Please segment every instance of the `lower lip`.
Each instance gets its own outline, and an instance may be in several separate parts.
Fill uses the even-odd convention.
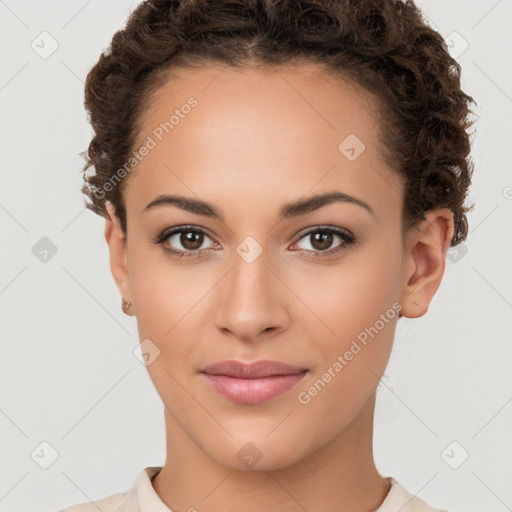
[[[249,378],[238,378],[222,375],[217,375],[203,374],[207,379],[212,388],[220,394],[233,401],[246,404],[257,404],[265,402],[285,393],[297,385],[304,377],[307,371],[297,374],[268,376],[270,377],[247,379]]]

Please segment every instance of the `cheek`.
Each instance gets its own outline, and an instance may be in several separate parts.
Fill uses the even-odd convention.
[[[327,324],[336,335],[346,338],[357,334],[357,329],[362,329],[374,323],[400,296],[400,287],[402,271],[400,250],[396,243],[377,239],[367,246],[348,252],[339,264],[330,266],[312,265],[308,268],[287,270],[286,278],[299,297],[304,298],[304,302]]]
[[[198,279],[191,266],[177,266],[168,261],[155,248],[151,250],[134,251],[130,263],[130,284],[136,309],[138,333],[141,341],[149,339],[156,357],[147,367],[148,373],[164,404],[174,410],[186,407],[188,394],[184,393],[179,383],[183,381],[183,370],[188,374],[192,371],[192,366],[185,365],[185,361],[194,361],[193,353],[197,348],[191,340],[202,338],[197,332],[198,314],[202,305],[201,301],[208,289],[208,282],[203,279]]]
[[[384,372],[390,356],[395,333],[396,324],[401,307],[398,301],[396,278],[398,273],[396,261],[387,261],[384,269],[379,260],[362,258],[358,263],[338,270],[338,275],[328,278],[331,293],[314,293],[311,308],[319,312],[323,326],[327,326],[329,331],[321,326],[321,332],[330,333],[323,336],[318,335],[318,321],[313,320],[302,330],[313,343],[308,345],[310,353],[317,353],[317,363],[310,378],[298,391],[297,400],[307,416],[317,418],[330,417],[331,423],[325,427],[333,435],[354,416],[375,391]]]
[[[162,340],[173,333],[168,331],[188,320],[194,308],[212,285],[206,278],[210,274],[201,271],[202,278],[198,279],[198,271],[193,264],[175,264],[163,251],[160,246],[146,246],[134,243],[134,247],[129,251],[130,286],[136,308],[139,330],[148,337],[153,336]]]
[[[346,282],[346,289],[350,291],[342,299],[352,298],[353,302],[359,304],[359,311],[364,314],[366,318],[377,317],[383,312],[382,308],[387,309],[396,300],[400,293],[402,266],[401,246],[397,236],[388,233],[386,237],[384,234],[377,235],[368,246],[353,255],[350,265],[347,265],[347,271],[343,277]]]
[[[308,337],[316,342],[311,349],[322,352],[322,364],[317,367],[315,378],[330,370],[332,374],[324,375],[333,393],[325,393],[325,399],[329,401],[328,394],[334,400],[337,392],[353,392],[359,394],[364,388],[368,393],[377,385],[389,358],[401,305],[398,301],[400,297],[401,258],[399,246],[384,240],[372,242],[372,246],[352,253],[339,266],[325,269],[322,275],[318,274],[301,278],[302,288],[298,295],[306,297],[308,305],[318,316],[309,314],[299,321],[309,323]],[[319,329],[326,335],[318,336]],[[337,378],[331,378],[334,372]]]

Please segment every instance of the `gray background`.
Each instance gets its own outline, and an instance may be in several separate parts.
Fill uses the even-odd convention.
[[[0,432],[0,511],[51,511],[128,489],[143,466],[164,464],[165,442],[162,405],[144,367],[134,355],[138,342],[135,319],[121,313],[119,294],[110,272],[102,219],[83,208],[80,170],[84,162],[78,154],[86,149],[92,134],[82,105],[85,76],[138,1],[119,0],[0,1],[1,66],[0,83],[0,173],[0,226],[2,241],[0,259]],[[423,0],[418,3],[449,44],[463,68],[463,88],[478,101],[473,153],[475,172],[471,199],[477,206],[469,216],[470,234],[463,247],[449,254],[445,278],[427,314],[419,319],[401,319],[392,358],[380,384],[376,413],[375,456],[380,473],[395,476],[412,494],[452,512],[501,512],[512,509],[512,235],[512,179],[510,164],[512,104],[511,37],[512,1]],[[58,249],[41,260],[45,236]],[[59,44],[50,56],[40,54]]]

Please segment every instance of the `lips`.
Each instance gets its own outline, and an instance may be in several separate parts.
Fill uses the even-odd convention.
[[[298,374],[307,370],[305,368],[289,365],[284,363],[266,360],[249,363],[244,363],[232,360],[218,362],[205,368],[201,372],[211,375],[222,375],[239,378],[247,379],[260,378],[281,375],[287,375]]]
[[[225,398],[236,402],[253,405],[265,402],[285,393],[297,385],[307,374],[307,369],[279,362],[266,360],[247,364],[233,360],[222,361],[206,367],[201,372],[214,390]]]

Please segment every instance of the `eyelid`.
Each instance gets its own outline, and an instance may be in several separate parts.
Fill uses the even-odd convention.
[[[172,227],[166,229],[159,234],[154,241],[155,244],[160,243],[166,240],[170,236],[180,232],[188,230],[197,232],[202,233],[209,237],[213,242],[218,243],[215,239],[207,229],[199,226],[193,225],[180,225]]]
[[[300,239],[312,233],[320,231],[329,231],[341,235],[345,235],[350,238],[355,239],[355,235],[348,229],[335,226],[331,225],[317,225],[306,229],[297,235],[298,239]]]

